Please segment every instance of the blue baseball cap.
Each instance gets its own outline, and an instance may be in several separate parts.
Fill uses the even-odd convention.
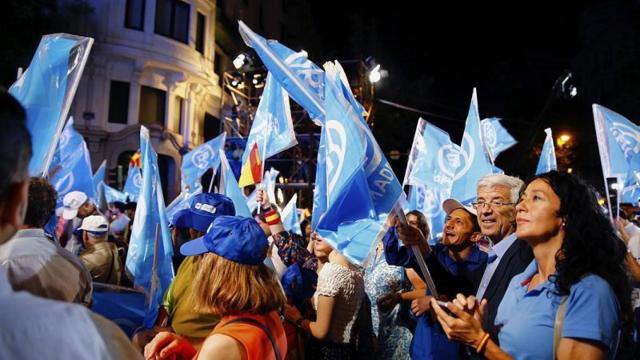
[[[188,208],[178,211],[174,218],[174,225],[178,227],[195,229],[202,232],[206,232],[212,222],[218,217],[222,215],[235,215],[235,208],[231,199],[223,195],[214,193],[202,193],[194,196],[191,200]]]
[[[181,254],[187,256],[192,256],[210,252],[218,255],[228,260],[242,264],[249,265],[258,265],[262,263],[265,258],[268,247],[267,236],[255,220],[250,218],[231,216],[218,216],[213,222],[205,235],[201,237],[188,242],[182,245],[180,249]]]
[[[288,267],[282,276],[281,283],[287,297],[293,301],[296,305],[302,304],[304,300],[311,298],[313,296],[317,282],[317,272],[301,267],[298,263],[295,263]]]

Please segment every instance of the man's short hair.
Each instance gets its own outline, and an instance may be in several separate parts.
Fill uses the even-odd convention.
[[[510,201],[515,204],[519,200],[520,192],[523,186],[524,186],[524,182],[519,178],[502,174],[491,174],[483,177],[478,181],[477,185],[477,189],[484,187],[504,186],[510,188],[511,196]]]
[[[5,203],[7,194],[10,189],[11,185],[25,180],[28,175],[28,165],[32,154],[31,141],[31,137],[26,127],[26,112],[20,103],[4,89],[0,87],[0,125],[2,129],[0,132],[0,203]]]
[[[33,177],[31,179],[29,188],[28,205],[24,223],[29,226],[36,228],[43,228],[48,222],[55,211],[57,192],[46,179]]]

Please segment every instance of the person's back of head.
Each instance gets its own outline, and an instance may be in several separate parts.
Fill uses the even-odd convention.
[[[28,188],[29,184],[28,169],[29,161],[32,155],[31,138],[26,126],[26,112],[19,102],[4,89],[0,89],[0,125],[2,129],[0,133],[0,245],[11,238],[23,223],[28,201]]]
[[[48,223],[55,211],[57,192],[49,182],[42,178],[33,177],[30,181],[29,189],[28,204],[27,210],[24,222],[24,226],[28,228],[34,228],[41,229]]]

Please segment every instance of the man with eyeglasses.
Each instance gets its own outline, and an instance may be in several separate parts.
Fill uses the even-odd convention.
[[[477,212],[479,225],[483,236],[490,241],[487,264],[477,288],[476,299],[488,299],[483,320],[483,328],[488,329],[493,340],[497,340],[497,329],[493,326],[498,307],[511,280],[514,276],[524,271],[533,258],[533,254],[529,246],[524,241],[517,241],[515,230],[515,206],[518,200],[523,181],[518,178],[501,174],[492,174],[479,179],[477,186],[477,198],[473,205]]]

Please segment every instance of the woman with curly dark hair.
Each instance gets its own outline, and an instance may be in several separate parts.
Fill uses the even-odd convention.
[[[630,284],[625,271],[625,245],[616,235],[613,228],[598,206],[593,190],[580,179],[569,174],[554,171],[537,176],[528,183],[516,207],[517,237],[532,246],[535,258],[525,271],[513,278],[499,307],[495,323],[500,328],[498,345],[489,338],[480,321],[486,301],[479,303],[473,297],[465,298],[461,296],[445,306],[453,315],[448,314],[433,300],[432,305],[445,331],[449,337],[472,346],[481,355],[490,359],[600,359],[613,358],[620,339],[631,324]]]

